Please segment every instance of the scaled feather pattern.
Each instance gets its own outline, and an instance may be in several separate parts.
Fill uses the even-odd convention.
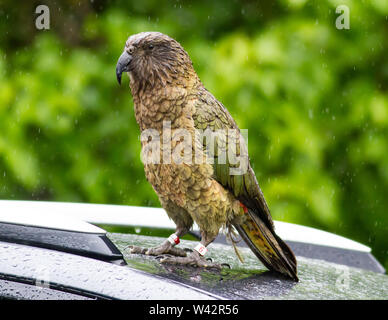
[[[160,153],[156,156],[162,160],[158,163],[144,163],[146,177],[159,197],[161,204],[169,216],[176,224],[181,235],[187,232],[195,221],[200,228],[203,244],[207,246],[215,239],[221,227],[234,228],[266,267],[297,281],[297,262],[290,248],[276,235],[269,209],[249,161],[246,144],[242,139],[236,150],[236,156],[246,157],[247,169],[241,174],[231,174],[231,170],[236,167],[229,157],[221,159],[220,155],[215,151],[213,163],[206,161],[209,155],[204,140],[199,138],[195,131],[201,130],[241,132],[236,123],[228,111],[203,85],[194,69],[189,55],[177,41],[166,35],[156,32],[145,32],[130,36],[116,67],[117,77],[120,83],[122,73],[127,72],[130,79],[130,87],[134,103],[135,116],[141,132],[152,129],[160,138],[166,135],[166,122],[171,138],[168,142],[162,139]],[[182,140],[174,138],[180,135],[183,129],[189,134],[191,152],[189,161],[178,163],[174,161],[163,162],[166,150],[183,152]],[[216,139],[216,150],[230,151],[232,140],[237,138],[230,135],[223,139]],[[147,156],[150,151],[151,139],[142,139],[143,156]],[[198,157],[205,161],[196,161]]]

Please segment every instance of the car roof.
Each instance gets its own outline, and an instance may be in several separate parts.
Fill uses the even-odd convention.
[[[195,287],[228,299],[357,299],[388,299],[388,276],[378,273],[325,261],[297,256],[299,283],[294,282],[267,270],[250,250],[250,248],[239,248],[245,263],[241,263],[235,254],[232,246],[228,244],[216,243],[211,244],[207,255],[216,263],[228,263],[232,269],[224,268],[220,271],[201,269],[190,267],[160,264],[158,260],[153,257],[129,253],[127,249],[128,245],[133,245],[149,247],[159,245],[164,238],[130,234],[113,233],[107,235],[123,253],[128,266],[140,270]],[[182,240],[180,246],[185,248],[193,249],[197,242],[188,240]]]
[[[110,205],[54,202],[0,200],[0,222],[45,228],[67,232],[77,232],[85,234],[105,234],[106,231],[91,224],[110,226],[129,226],[134,227],[141,232],[142,228],[165,230],[164,234],[173,232],[175,228],[174,224],[168,217],[162,208]],[[310,258],[319,259],[347,266],[356,267],[385,274],[385,269],[373,256],[369,247],[360,243],[332,233],[304,226],[278,221],[274,221],[277,234],[289,245],[296,255]],[[195,225],[190,233],[198,239],[200,239],[199,227]],[[221,232],[214,243],[226,243],[226,237]],[[63,245],[58,245],[57,249],[63,248]],[[242,241],[239,245],[246,246]],[[93,238],[88,235],[83,238]]]
[[[172,300],[191,299],[200,300],[207,299],[223,299],[213,294],[170,279],[162,278],[153,274],[148,274],[143,271],[125,266],[121,266],[86,257],[59,251],[5,242],[0,242],[0,279],[53,289],[91,298],[110,299],[129,299],[134,300],[163,299],[167,297]]]
[[[140,216],[147,217],[150,212],[159,220],[166,216],[162,209],[120,206],[88,205],[52,203],[54,204],[6,201],[7,205],[0,201],[0,213],[0,295],[12,282],[28,286],[45,285],[50,289],[73,294],[73,298],[79,297],[110,299],[388,299],[388,277],[383,274],[384,270],[373,257],[370,252],[361,245],[349,248],[337,247],[333,243],[323,244],[310,243],[301,236],[297,239],[289,233],[296,230],[303,232],[303,228],[286,227],[285,239],[297,255],[300,282],[296,283],[270,272],[262,265],[248,248],[239,246],[246,263],[241,264],[234,253],[232,246],[226,243],[225,238],[221,236],[209,246],[209,257],[216,262],[229,264],[232,269],[224,268],[220,271],[202,269],[186,266],[161,265],[155,257],[130,254],[127,249],[129,245],[136,245],[150,247],[159,245],[165,238],[134,234],[108,233],[100,228],[81,224],[76,221],[74,230],[71,223],[67,223],[65,230],[61,230],[63,218],[47,222],[42,226],[33,219],[42,211],[51,213],[54,217],[76,212],[102,212],[109,209],[108,213],[119,214],[126,212],[132,224],[140,229],[150,223],[147,218],[142,220]],[[181,246],[191,249],[196,245],[196,241],[182,240]],[[28,213],[30,217],[22,219],[18,212]],[[4,214],[13,210],[15,217]],[[108,219],[103,213],[98,219]]]
[[[69,293],[81,297],[105,299],[179,300],[270,299],[388,299],[388,277],[385,275],[314,259],[298,257],[299,283],[293,282],[267,270],[247,248],[240,249],[245,261],[242,265],[236,257],[231,246],[222,244],[212,244],[209,250],[209,257],[216,262],[228,263],[231,268],[224,268],[220,271],[185,266],[163,265],[155,257],[128,253],[128,245],[154,246],[162,242],[163,238],[130,234],[108,233],[108,237],[123,253],[127,265],[121,266],[91,258],[54,250],[4,242],[0,242],[0,279]],[[182,247],[193,248],[197,242],[182,239]]]

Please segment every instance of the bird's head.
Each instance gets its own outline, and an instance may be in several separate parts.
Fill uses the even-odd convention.
[[[123,72],[128,72],[130,77],[131,87],[144,88],[148,86],[153,88],[159,85],[164,86],[171,84],[177,85],[184,82],[184,79],[189,79],[195,73],[190,59],[187,53],[177,41],[164,34],[157,32],[144,32],[130,36],[126,42],[124,50],[117,62],[116,71],[117,80],[121,85],[121,77]]]

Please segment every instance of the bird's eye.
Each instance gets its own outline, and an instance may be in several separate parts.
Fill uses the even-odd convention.
[[[154,48],[153,44],[149,44],[148,47],[148,49],[152,50]]]
[[[128,50],[129,55],[130,54],[133,54],[134,50],[133,46],[132,48],[131,46]]]

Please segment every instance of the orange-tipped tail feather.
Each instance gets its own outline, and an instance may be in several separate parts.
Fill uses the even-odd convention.
[[[244,223],[240,225],[235,225],[235,227],[241,236],[250,248],[268,269],[276,271],[285,275],[293,280],[298,281],[297,270],[297,263],[293,253],[286,243],[277,236],[274,231],[269,229],[254,212],[248,209],[246,211],[246,218]]]

